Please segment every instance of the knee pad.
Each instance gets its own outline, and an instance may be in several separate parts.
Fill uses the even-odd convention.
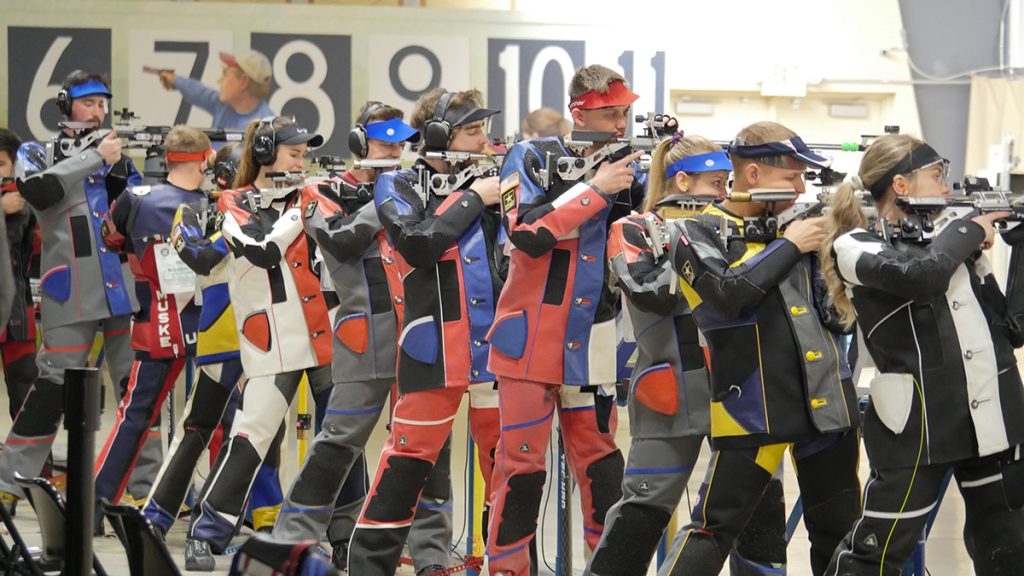
[[[342,482],[342,476],[346,471],[342,464],[355,462],[359,455],[351,447],[323,442],[318,442],[313,444],[311,453],[302,469],[301,473],[295,479],[291,492],[291,500],[297,503],[309,506],[324,505],[330,505],[329,498]],[[349,473],[355,469],[349,467]],[[361,476],[358,483],[362,484]]]
[[[626,503],[619,510],[619,514],[604,538],[603,544],[596,552],[590,569],[595,576],[644,576],[647,572],[648,566],[657,548],[660,539],[671,517],[671,513],[665,510]]]
[[[410,520],[414,515],[420,493],[432,468],[432,464],[426,460],[397,456],[390,456],[387,461],[387,467],[383,470],[375,487],[375,493],[370,496],[364,514],[365,519],[374,522],[400,522]],[[378,532],[375,530],[366,530],[366,532]]]
[[[541,502],[546,476],[545,470],[531,473],[511,476],[508,480],[508,492],[505,496],[503,512],[497,527],[497,546],[506,546],[517,542],[535,533],[537,525],[537,517]]]
[[[39,379],[35,384],[22,407],[21,411],[12,428],[13,432],[24,437],[31,437],[50,436],[56,433],[63,413],[63,386],[47,380]]]
[[[769,482],[758,504],[743,530],[736,539],[735,550],[744,560],[763,566],[786,563],[786,511],[782,483],[773,477]],[[847,528],[853,525],[851,521]]]
[[[234,436],[226,450],[222,450],[218,460],[217,470],[230,472],[226,474],[220,473],[216,483],[210,487],[206,499],[214,504],[215,508],[220,510],[241,511],[248,496],[248,485],[261,463],[261,459],[256,450],[246,437]]]
[[[861,508],[860,491],[847,489],[838,492],[828,500],[808,506],[805,499],[804,514],[804,522],[810,538],[814,540],[826,539],[834,540],[836,545],[843,538],[860,516]],[[832,547],[832,542],[826,542],[827,547]]]
[[[171,457],[173,458],[170,464],[166,466],[162,477],[153,494],[153,499],[164,501],[171,494],[184,494],[185,488],[190,484],[195,467],[204,449],[204,445],[198,433],[186,429],[176,450]]]
[[[613,505],[621,499],[622,495],[621,485],[624,471],[624,460],[620,451],[616,450],[587,466],[586,475],[590,481],[590,492],[593,511],[591,520],[597,524],[603,525],[608,511]]]
[[[432,468],[429,472],[427,479],[422,491],[422,497],[430,499],[437,502],[444,502],[448,501],[451,495],[451,467],[450,463],[451,457],[451,437],[449,436],[439,453]]]

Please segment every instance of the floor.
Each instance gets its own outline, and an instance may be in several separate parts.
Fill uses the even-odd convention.
[[[956,490],[951,490],[943,501],[938,520],[927,545],[927,568],[931,576],[971,575],[972,571],[960,533],[964,511],[961,497]],[[454,436],[456,440],[452,459],[455,500],[455,549],[460,555],[466,552],[465,498],[466,492],[466,441],[468,428],[464,405],[462,414],[456,420]],[[554,574],[556,539],[556,490],[549,484],[541,519],[541,530],[539,534],[540,574]],[[119,541],[111,536],[96,540],[93,547],[109,574],[128,574],[127,563]],[[807,536],[801,525],[797,530],[789,547],[788,575],[796,576],[809,575]],[[30,507],[23,503],[18,509],[16,525],[31,546],[39,543],[38,527]],[[572,562],[572,573],[581,573],[586,560],[580,528],[578,499],[574,504],[575,520],[575,543]],[[168,547],[182,569],[186,521],[178,521],[168,536]],[[291,433],[284,461],[288,463],[282,473],[285,484],[294,475],[297,464],[298,445],[295,436]],[[0,431],[5,437],[11,423],[7,413],[6,387],[0,387]],[[785,472],[785,488],[789,505],[795,500],[798,490],[792,466],[787,466]],[[386,434],[382,425],[372,438],[368,447],[371,463],[375,463]],[[695,497],[708,457],[706,449],[689,484],[689,497]],[[628,447],[628,417],[625,410],[620,409],[618,437],[620,446]],[[97,437],[97,444],[101,446],[112,424],[114,409],[108,404],[103,415],[104,430]],[[218,574],[226,574],[230,563],[230,556],[217,557]],[[678,514],[681,521],[689,516],[685,497]],[[183,407],[183,386],[178,385],[176,406]],[[61,429],[57,448],[66,450],[66,439]],[[862,458],[861,467],[862,479],[866,479],[868,472],[866,458]],[[413,574],[411,568],[403,567],[397,574]],[[453,555],[452,566],[460,561]],[[244,535],[236,539],[236,544],[244,540]],[[113,397],[108,389],[107,398]]]

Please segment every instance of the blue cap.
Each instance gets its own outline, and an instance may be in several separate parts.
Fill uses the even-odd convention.
[[[392,119],[380,122],[370,123],[365,126],[366,133],[368,138],[393,143],[403,142],[410,139],[417,134],[417,130],[404,122],[398,118],[392,118]]]
[[[829,159],[814,152],[798,137],[793,137],[787,140],[762,144],[734,144],[729,147],[729,153],[742,158],[755,158],[778,156],[789,156],[806,165],[817,168],[826,168],[832,163]]]
[[[68,95],[72,100],[86,96],[100,94],[108,98],[112,98],[112,94],[105,84],[97,80],[90,80],[73,86],[68,89]]]
[[[727,155],[722,151],[715,151],[707,153],[699,154],[683,158],[671,164],[666,170],[665,178],[671,178],[680,172],[691,173],[697,173],[715,171],[728,171],[732,170],[732,165]]]

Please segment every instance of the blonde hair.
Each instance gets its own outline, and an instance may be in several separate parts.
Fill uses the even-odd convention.
[[[571,122],[564,118],[562,114],[555,110],[550,108],[540,108],[529,113],[523,120],[521,124],[521,132],[524,136],[529,133],[540,137],[559,136],[568,133],[571,126]]]
[[[205,133],[198,129],[181,125],[172,128],[164,139],[163,144],[165,152],[181,152],[188,153],[205,152],[211,149],[211,143],[208,137]],[[178,162],[166,161],[167,165],[169,169],[182,162]]]
[[[922,140],[907,135],[883,135],[868,147],[861,162],[857,175],[841,185],[831,199],[825,239],[819,252],[820,263],[831,300],[843,324],[847,327],[852,326],[856,317],[854,308],[842,280],[835,269],[835,263],[832,251],[835,240],[854,229],[868,227],[867,219],[861,208],[861,203],[856,193],[869,190],[890,170],[915,148],[923,144]],[[883,202],[885,198],[875,198],[876,203]]]
[[[570,99],[574,99],[588,92],[593,91],[600,93],[607,93],[609,85],[617,81],[628,84],[623,76],[614,70],[598,64],[583,67],[576,71],[570,82],[569,94]]]
[[[253,145],[256,134],[274,139],[278,130],[295,123],[291,118],[279,116],[270,121],[256,120],[251,121],[246,131],[240,164],[232,186],[236,189],[253,184],[259,175],[261,166],[253,157]],[[275,141],[275,150],[278,145]]]
[[[672,180],[665,177],[665,172],[668,166],[684,158],[711,152],[722,151],[719,146],[706,138],[695,135],[688,135],[677,140],[671,137],[663,139],[652,153],[652,159],[648,179],[648,187],[643,209],[646,212],[652,211],[659,202],[668,195]]]

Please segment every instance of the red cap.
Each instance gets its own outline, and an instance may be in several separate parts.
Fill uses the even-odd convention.
[[[216,153],[211,149],[195,152],[188,152],[166,151],[165,156],[166,160],[170,162],[200,162],[210,158]]]
[[[577,109],[589,110],[617,106],[629,106],[639,98],[639,95],[635,94],[627,87],[623,81],[614,81],[608,85],[606,92],[602,93],[592,90],[585,93],[576,98],[572,99],[568,106],[570,111]]]

